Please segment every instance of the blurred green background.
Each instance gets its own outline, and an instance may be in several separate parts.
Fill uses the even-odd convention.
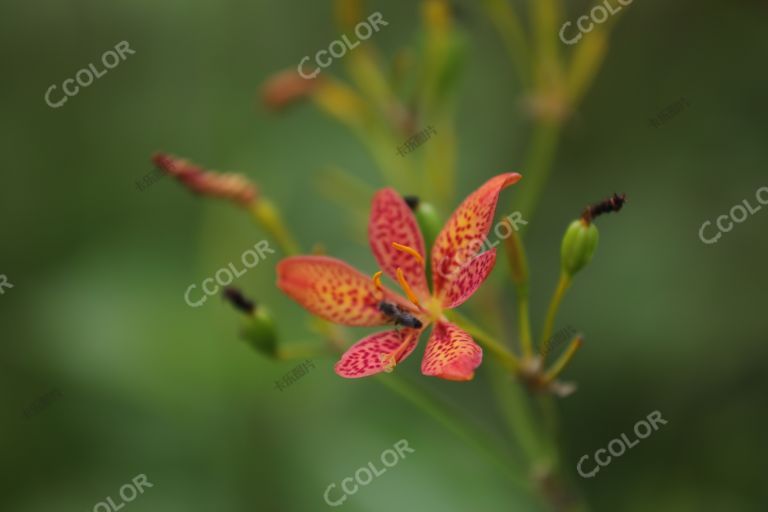
[[[14,286],[0,296],[0,454],[0,511],[89,511],[141,472],[155,485],[125,511],[325,511],[322,492],[403,438],[417,451],[347,501],[340,510],[368,512],[539,510],[465,442],[373,380],[345,381],[332,372],[333,358],[317,359],[309,374],[281,393],[273,383],[297,364],[269,362],[238,339],[238,315],[216,296],[197,310],[186,306],[182,294],[267,236],[239,210],[221,202],[198,200],[167,177],[141,192],[134,184],[153,169],[148,157],[158,149],[182,155],[210,168],[243,171],[280,207],[306,249],[316,242],[365,271],[377,270],[363,237],[343,207],[318,194],[318,170],[337,164],[375,187],[383,186],[371,158],[347,130],[308,105],[278,116],[266,112],[257,100],[258,87],[275,71],[292,66],[338,37],[330,2],[304,0],[117,2],[36,0],[6,2],[0,10],[2,184],[0,188],[0,270]],[[635,1],[614,30],[607,59],[584,103],[566,127],[550,181],[526,239],[533,276],[534,325],[538,326],[557,278],[559,242],[565,227],[586,205],[615,191],[629,194],[626,211],[600,221],[601,243],[594,262],[577,277],[557,321],[586,333],[586,343],[565,375],[579,384],[578,393],[561,401],[563,467],[595,511],[755,511],[768,509],[766,378],[767,207],[710,246],[699,241],[698,228],[766,186],[768,7],[763,1],[699,2]],[[497,32],[474,2],[464,1],[463,25],[470,47],[458,103],[459,199],[498,172],[519,171],[529,131],[522,117],[515,78]],[[418,377],[420,350],[398,369],[493,429],[499,429],[483,366],[472,383],[459,384]],[[657,409],[670,424],[587,481],[577,476],[575,464]],[[306,314],[274,289],[276,256],[247,273],[235,283],[273,309],[287,338],[300,337]],[[42,95],[125,39],[137,53],[58,109],[48,108]],[[420,18],[414,1],[369,2],[368,11],[381,11],[390,23],[374,40],[387,56],[414,41]],[[683,96],[691,106],[657,129],[648,120]],[[54,389],[62,395],[29,419],[22,412]],[[573,2],[568,13],[575,19],[586,4]]]

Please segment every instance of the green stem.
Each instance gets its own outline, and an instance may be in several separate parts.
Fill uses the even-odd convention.
[[[541,443],[537,436],[530,407],[527,403],[527,397],[522,388],[522,384],[516,379],[510,379],[508,373],[500,369],[497,365],[492,365],[491,370],[491,378],[498,406],[514,440],[518,443],[528,461],[529,466],[535,464],[541,453]]]
[[[299,253],[299,247],[280,215],[278,209],[274,206],[272,202],[265,198],[260,198],[250,205],[249,210],[256,221],[271,235],[285,255],[294,255]]]
[[[565,273],[561,273],[558,284],[550,303],[547,313],[540,343],[540,351],[543,363],[549,352],[551,341],[551,337],[557,312],[565,293],[570,286],[571,282],[571,276]]]
[[[483,4],[488,13],[489,18],[495,25],[506,46],[519,77],[525,88],[529,88],[532,83],[530,72],[529,44],[522,23],[515,10],[508,4],[507,0],[484,0]]]
[[[523,357],[525,360],[533,356],[533,346],[530,323],[529,300],[527,287],[523,288],[519,286],[517,295],[518,301],[519,323],[520,339]]]
[[[541,383],[546,384],[553,382],[571,361],[575,353],[582,345],[582,338],[579,336],[573,339],[565,351],[545,374]]]

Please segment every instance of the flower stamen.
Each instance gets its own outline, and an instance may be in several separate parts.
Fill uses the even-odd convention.
[[[383,291],[383,286],[381,282],[381,277],[383,273],[381,270],[377,272],[372,276],[372,279],[375,285],[379,290]]]
[[[418,299],[409,285],[406,280],[403,271],[401,267],[398,267],[396,271],[398,281],[401,287],[410,301],[417,306],[420,306]]]
[[[418,261],[420,265],[424,266],[424,261],[423,257],[419,253],[419,252],[412,248],[408,246],[400,244],[396,242],[393,242],[392,245],[397,250],[408,253],[412,256]]]
[[[391,373],[397,365],[397,360],[402,354],[407,345],[410,339],[406,338],[402,340],[402,341],[399,347],[392,352],[380,355],[380,360],[383,366],[383,370],[388,373]],[[402,332],[400,335],[402,336]]]
[[[389,353],[385,354],[381,354],[380,359],[383,367],[383,371],[387,373],[391,373],[394,369],[397,363],[394,353]]]

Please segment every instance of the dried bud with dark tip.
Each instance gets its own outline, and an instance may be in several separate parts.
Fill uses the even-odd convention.
[[[421,230],[427,248],[431,247],[442,227],[443,223],[434,206],[430,203],[421,200],[419,197],[411,195],[402,197],[413,213]]]

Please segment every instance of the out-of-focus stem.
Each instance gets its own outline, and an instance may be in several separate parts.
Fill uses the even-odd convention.
[[[531,409],[527,402],[527,398],[518,379],[510,379],[508,373],[500,370],[499,366],[491,366],[491,379],[494,390],[494,394],[500,410],[514,440],[519,444],[521,449],[528,460],[528,465],[534,464],[540,456],[540,440],[537,436]]]
[[[565,273],[561,273],[558,284],[550,303],[547,313],[540,343],[540,351],[543,363],[548,355],[551,342],[551,337],[557,312],[565,293],[570,286],[571,282],[571,277]]]
[[[488,13],[491,20],[496,26],[507,48],[516,71],[524,86],[527,90],[531,85],[529,47],[521,21],[515,10],[509,5],[508,0],[484,0],[483,4]]]
[[[261,197],[247,207],[254,218],[274,239],[282,251],[286,255],[294,255],[299,253],[299,247],[289,230],[283,221],[276,207],[268,199]]]
[[[515,226],[510,221],[508,217],[504,219],[510,234],[504,241],[511,278],[515,285],[518,303],[520,340],[522,353],[524,358],[530,358],[533,352],[529,310],[529,274],[526,254],[523,242]]]
[[[530,2],[531,23],[533,27],[534,38],[535,68],[535,81],[538,89],[548,89],[550,85],[560,79],[561,69],[559,48],[561,44],[557,37],[558,29],[557,25],[561,18],[561,0],[536,0]]]
[[[561,129],[561,121],[544,119],[537,122],[534,131],[530,149],[523,167],[526,178],[524,195],[520,199],[517,210],[521,212],[523,218],[530,222],[550,174]]]
[[[519,289],[517,295],[518,304],[520,340],[522,352],[524,358],[530,358],[533,354],[533,347],[530,323],[529,302],[529,298],[527,292],[521,292]]]
[[[386,126],[377,126],[369,129],[362,136],[363,141],[368,147],[381,172],[384,179],[390,185],[401,191],[408,190],[413,186],[413,172],[409,172],[410,164],[397,154],[397,143],[391,133]]]
[[[457,140],[452,108],[446,108],[436,115],[435,123],[439,128],[435,135],[424,143],[423,152],[424,171],[422,188],[426,198],[433,199],[441,211],[449,211],[450,204],[453,197],[456,178],[456,162]],[[420,129],[427,129],[426,125]]]

